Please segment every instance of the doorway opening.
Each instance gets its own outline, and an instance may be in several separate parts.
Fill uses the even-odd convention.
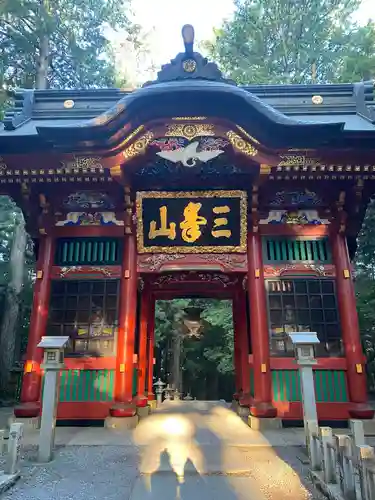
[[[207,401],[224,399],[231,402],[235,389],[233,309],[231,300],[189,297],[168,300],[157,300],[155,314],[155,332],[156,364],[154,374],[180,392],[182,398],[194,399]]]

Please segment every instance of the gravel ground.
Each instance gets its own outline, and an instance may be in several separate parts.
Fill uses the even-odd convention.
[[[121,446],[70,446],[57,449],[54,461],[46,465],[35,464],[36,448],[29,447],[24,453],[22,477],[14,487],[2,496],[2,500],[115,500],[170,500],[177,498],[184,500],[246,500],[324,500],[323,496],[315,490],[308,478],[308,468],[296,456],[304,456],[300,448],[240,448],[249,473],[228,476],[222,473],[210,476],[188,475],[180,486],[173,473],[159,473],[147,478],[140,476],[138,467],[139,461],[136,447]]]

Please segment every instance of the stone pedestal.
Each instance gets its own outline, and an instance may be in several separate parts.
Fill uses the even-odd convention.
[[[147,406],[139,407],[137,409],[137,414],[140,420],[147,417],[150,414],[151,410],[150,406],[148,404]]]
[[[129,430],[133,429],[137,426],[139,419],[138,415],[134,415],[136,416],[120,418],[118,417],[108,417],[106,418],[104,423],[104,427],[108,429]]]
[[[243,417],[247,418],[249,415],[250,414],[250,410],[248,406],[243,406],[239,404],[238,405],[236,409],[236,413],[241,417]]]
[[[273,430],[277,430],[282,428],[282,423],[281,419],[277,418],[260,418],[250,415],[249,414],[248,420],[248,424],[251,429],[256,431]]]

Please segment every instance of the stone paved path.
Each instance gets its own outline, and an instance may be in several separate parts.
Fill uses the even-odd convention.
[[[135,431],[127,436],[123,443],[91,446],[74,445],[74,438],[71,438],[70,445],[58,448],[53,462],[46,465],[35,464],[35,446],[30,446],[26,454],[21,479],[9,492],[3,495],[2,500],[71,500],[160,500],[308,500],[322,500],[322,496],[309,483],[307,466],[295,455],[301,455],[301,448],[290,446],[280,446],[272,447],[267,439],[260,440],[253,446],[249,437],[254,434],[239,418],[224,405],[196,404],[169,405],[141,422]],[[95,433],[95,429],[90,429],[90,433]]]

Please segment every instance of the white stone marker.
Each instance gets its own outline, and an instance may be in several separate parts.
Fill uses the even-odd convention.
[[[41,366],[44,371],[44,383],[42,409],[41,424],[39,438],[38,462],[48,462],[52,460],[55,437],[56,416],[57,412],[60,372],[64,367],[64,348],[70,337],[42,337],[42,341],[37,346],[44,349],[44,362]]]
[[[20,463],[22,447],[23,435],[23,430],[24,424],[20,423],[13,423],[10,428],[9,434],[8,451],[7,457],[4,469],[4,473],[10,475],[14,475],[19,473],[20,467]]]

